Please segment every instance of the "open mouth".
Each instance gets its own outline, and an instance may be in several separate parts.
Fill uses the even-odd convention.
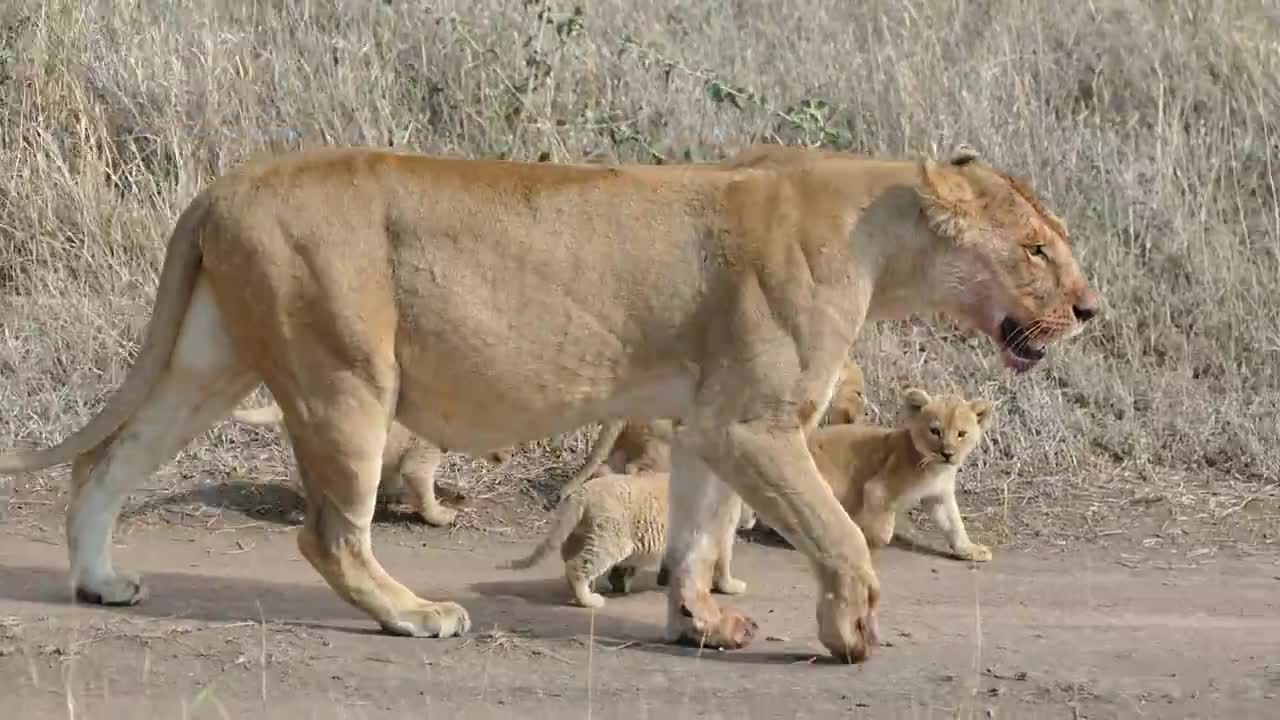
[[[1027,372],[1046,356],[1046,350],[1044,346],[1034,341],[1024,327],[1010,317],[1006,317],[999,326],[999,331],[1002,359],[1007,367],[1019,373]]]

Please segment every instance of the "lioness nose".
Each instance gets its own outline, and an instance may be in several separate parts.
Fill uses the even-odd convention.
[[[1098,312],[1098,302],[1096,294],[1092,292],[1088,292],[1076,301],[1072,307],[1075,318],[1080,322],[1086,322],[1095,317]]]

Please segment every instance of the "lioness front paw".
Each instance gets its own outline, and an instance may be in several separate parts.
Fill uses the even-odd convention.
[[[94,581],[78,581],[75,587],[75,597],[78,602],[110,606],[130,606],[142,603],[149,595],[148,587],[143,583],[138,575],[130,573],[117,573],[108,578]]]
[[[819,640],[835,659],[844,663],[855,664],[867,660],[879,643],[878,624],[874,610],[854,608],[850,603],[840,601],[829,594],[825,594],[819,603],[817,612]]]
[[[451,602],[436,602],[420,601],[420,605],[399,613],[397,618],[382,622],[381,626],[387,633],[402,636],[447,638],[462,635],[470,630],[471,624],[468,612],[461,605]]]
[[[986,562],[991,560],[992,556],[992,552],[989,547],[981,544],[972,543],[965,546],[961,546],[954,549],[954,553],[959,559],[976,562]]]
[[[712,590],[716,592],[727,595],[736,595],[744,593],[747,589],[747,583],[744,581],[728,576],[730,577],[717,578],[713,583]]]
[[[751,643],[759,629],[758,624],[743,612],[734,608],[718,608],[712,603],[697,617],[694,612],[686,606],[682,606],[678,617],[672,618],[669,633],[674,643],[691,646],[714,649],[734,650],[743,648]]]

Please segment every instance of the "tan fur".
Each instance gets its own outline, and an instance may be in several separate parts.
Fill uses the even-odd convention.
[[[427,524],[435,526],[449,526],[456,520],[457,511],[444,505],[435,495],[435,473],[444,459],[444,451],[415,435],[398,422],[392,421],[389,426],[386,443],[383,451],[378,500],[401,500],[407,490],[411,505]],[[283,415],[278,406],[273,403],[266,406],[234,410],[232,417],[235,421],[258,426],[275,426],[283,423]],[[510,456],[509,450],[491,452],[486,456],[491,462],[504,463]],[[295,466],[291,480],[300,487],[301,481]]]
[[[614,592],[627,593],[637,570],[660,564],[666,549],[670,473],[643,471],[638,473],[607,474],[591,479],[565,496],[558,505],[549,532],[528,556],[508,563],[504,567],[518,570],[532,567],[554,549],[559,548],[565,565],[565,576],[577,603],[585,607],[597,608],[604,605],[604,598],[593,591],[594,582],[607,571]],[[712,589],[725,594],[738,594],[746,591],[746,583],[733,577],[730,569],[735,532],[732,524],[719,539]],[[734,502],[740,512],[741,500]]]
[[[888,428],[869,425],[832,425],[818,430],[810,440],[810,447],[819,468],[836,497],[863,532],[873,551],[892,541],[897,514],[920,501],[936,525],[945,535],[956,558],[984,562],[992,558],[989,547],[971,542],[960,514],[955,495],[956,472],[976,446],[992,418],[992,405],[984,399],[967,400],[954,394],[931,398],[923,390],[913,389],[906,391],[907,418],[899,428]]]
[[[865,417],[865,379],[861,368],[851,359],[847,359],[842,368],[841,378],[827,410],[827,425],[860,423]]]
[[[743,170],[716,166],[595,166],[454,159],[361,148],[325,148],[251,161],[213,181],[183,212],[169,241],[147,337],[123,385],[85,427],[50,448],[0,454],[0,473],[16,473],[76,461],[67,525],[73,587],[82,599],[109,604],[136,604],[145,594],[141,580],[111,563],[111,528],[129,490],[264,382],[282,410],[309,502],[298,548],[336,593],[397,635],[450,636],[466,632],[471,618],[459,604],[423,600],[387,573],[374,556],[369,531],[389,424],[394,419],[436,446],[475,454],[618,417],[664,417],[683,422],[673,441],[667,623],[672,640],[728,649],[749,645],[759,626],[741,610],[720,607],[710,596],[716,539],[732,520],[730,487],[812,561],[816,577],[818,637],[834,656],[860,662],[875,648],[880,583],[862,533],[826,489],[806,445],[805,430],[824,409],[843,361],[865,321],[941,312],[994,338],[1007,365],[1022,372],[1035,365],[1049,342],[1077,334],[1099,303],[1078,269],[1062,225],[1025,186],[977,159],[902,161],[815,153]]]

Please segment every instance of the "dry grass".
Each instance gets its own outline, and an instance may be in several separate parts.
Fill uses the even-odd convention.
[[[716,2],[528,1],[233,3],[198,0],[165,3],[54,1],[0,4],[0,408],[0,445],[50,442],[84,421],[121,379],[145,323],[163,241],[183,204],[213,175],[264,149],[327,143],[391,145],[435,152],[559,161],[712,159],[747,141],[773,139],[893,154],[935,152],[967,140],[995,162],[1029,177],[1071,227],[1080,259],[1106,300],[1104,320],[1030,377],[1014,379],[996,366],[987,343],[919,323],[874,327],[860,344],[874,403],[892,416],[898,384],[951,385],[998,400],[998,424],[968,474],[982,516],[1052,528],[1056,509],[1085,502],[1102,532],[1128,509],[1167,501],[1172,516],[1217,518],[1244,499],[1273,497],[1280,460],[1280,318],[1275,311],[1280,263],[1280,210],[1275,163],[1280,159],[1280,12],[1273,3],[1189,0],[1120,0],[1059,4],[1045,0]],[[224,425],[190,448],[182,463],[215,480],[264,456],[276,478],[285,476],[266,436]],[[582,435],[540,443],[523,457],[513,489],[582,452]],[[475,469],[457,458],[453,473]]]

